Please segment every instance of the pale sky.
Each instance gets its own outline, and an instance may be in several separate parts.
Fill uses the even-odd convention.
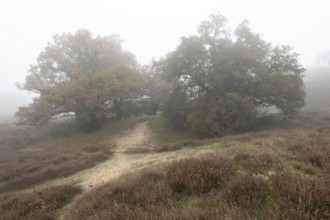
[[[245,19],[249,21],[253,31],[261,34],[265,40],[272,42],[274,45],[279,44],[291,45],[300,56],[301,64],[306,67],[312,65],[316,56],[322,52],[330,50],[330,31],[329,27],[330,17],[330,1],[325,0],[193,0],[77,0],[2,0],[0,4],[0,71],[1,75],[0,88],[0,103],[6,103],[6,97],[5,93],[17,91],[15,85],[16,81],[23,82],[30,64],[36,63],[36,58],[55,34],[66,32],[72,33],[82,28],[87,29],[95,35],[104,35],[119,34],[124,41],[123,46],[135,55],[140,64],[148,64],[153,57],[158,58],[175,49],[181,37],[195,33],[199,23],[207,18],[212,13],[220,12],[229,20],[228,24],[231,29],[235,29],[238,23]]]

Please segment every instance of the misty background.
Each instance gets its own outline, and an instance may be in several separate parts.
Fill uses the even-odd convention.
[[[329,2],[325,0],[304,1],[294,0],[289,1],[279,0],[253,0],[247,1],[241,0],[223,1],[225,0],[179,1],[169,0],[163,1],[142,0],[138,1],[86,0],[55,1],[45,0],[13,0],[0,2],[0,25],[1,29],[0,42],[0,72],[2,77],[0,83],[0,121],[5,117],[14,115],[18,107],[30,103],[34,94],[18,90],[15,85],[18,82],[23,82],[31,64],[35,64],[37,57],[54,35],[69,32],[73,33],[82,28],[87,29],[95,35],[103,35],[119,34],[123,42],[124,49],[128,50],[134,54],[141,65],[150,63],[153,58],[159,58],[175,48],[182,36],[188,36],[196,31],[197,25],[212,13],[220,12],[228,18],[229,26],[233,28],[244,19],[248,20],[253,31],[261,34],[262,38],[275,44],[283,44],[292,46],[295,52],[300,53],[300,63],[306,68],[305,79],[308,94],[306,108],[325,107],[330,106],[328,95],[328,83],[330,79],[330,50],[330,32],[327,27],[330,19]]]

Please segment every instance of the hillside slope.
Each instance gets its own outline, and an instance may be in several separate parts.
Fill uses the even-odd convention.
[[[295,121],[285,122],[272,118],[264,119],[252,126],[254,130],[215,139],[197,140],[185,132],[174,130],[163,117],[136,118],[108,125],[100,131],[92,134],[83,134],[77,131],[69,124],[55,125],[48,134],[45,128],[38,136],[32,129],[2,128],[1,146],[0,169],[0,199],[1,219],[47,219],[144,219],[265,219],[288,219],[299,216],[300,219],[325,219],[329,218],[330,196],[329,184],[330,180],[330,126],[326,112],[318,113],[303,113]],[[14,139],[18,135],[22,138]]]

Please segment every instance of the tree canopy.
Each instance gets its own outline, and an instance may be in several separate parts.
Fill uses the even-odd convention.
[[[285,116],[293,116],[299,108],[303,106],[305,94],[302,73],[305,69],[298,63],[298,54],[294,53],[290,46],[273,46],[251,31],[246,21],[242,22],[232,34],[226,26],[226,18],[221,15],[211,15],[209,19],[200,24],[196,35],[182,38],[180,43],[175,50],[156,63],[157,67],[171,85],[171,91],[164,108],[166,114],[177,126],[186,127],[202,136],[214,136],[246,126],[257,114],[258,109],[262,107],[275,107],[283,112]]]
[[[119,120],[122,116],[122,106],[124,101],[139,96],[140,84],[139,72],[137,68],[137,62],[132,54],[123,50],[121,46],[121,42],[118,36],[93,37],[91,33],[86,30],[81,30],[73,34],[69,34],[56,35],[39,56],[37,60],[37,64],[31,66],[30,70],[25,82],[18,86],[25,90],[32,91],[39,94],[28,107],[20,107],[16,114],[19,118],[21,123],[26,123],[35,124],[47,122],[52,117],[61,114],[70,113],[74,112],[76,118],[83,128],[88,129],[94,129],[100,126],[107,116],[112,113]]]

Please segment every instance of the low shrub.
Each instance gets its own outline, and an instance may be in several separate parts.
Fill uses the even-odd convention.
[[[182,209],[172,209],[162,215],[161,218],[163,220],[168,220],[166,219],[173,220],[179,219],[182,220],[199,220],[203,219],[204,220],[208,220],[219,219],[219,218],[221,215],[218,210],[214,209],[204,210],[199,208],[195,208],[189,207],[188,208]]]
[[[167,178],[168,184],[174,192],[181,193],[183,192],[190,195],[200,195],[222,187],[229,179],[233,175],[234,171],[234,165],[232,161],[228,159],[223,157],[211,156],[205,156],[201,158],[197,158],[188,159],[173,163],[168,167],[167,172]]]
[[[269,187],[267,181],[260,177],[252,175],[251,172],[243,175],[239,176],[232,181],[227,186],[220,195],[222,200],[223,198],[227,203],[238,207],[244,210],[247,210],[251,214],[257,215],[263,208],[267,206],[268,199],[269,193]]]
[[[305,176],[284,172],[276,174],[272,178],[273,185],[280,198],[279,201],[279,206],[283,214],[283,216],[287,215],[289,217],[294,214],[301,213],[298,215],[304,216],[308,216],[313,219],[330,219],[330,189],[329,185],[330,181],[326,178],[318,179],[311,179]]]
[[[288,150],[294,152],[295,157],[294,159],[300,162],[314,166],[322,169],[327,172],[330,172],[330,138],[328,137],[329,127],[322,127],[311,133],[309,137],[302,138],[298,140],[288,140],[285,146],[286,146]]]
[[[187,147],[195,147],[203,144],[206,141],[200,140],[185,140],[187,141],[183,141],[174,143],[163,144],[157,147],[156,147],[155,151],[158,152],[163,152],[174,151]]]
[[[171,191],[166,185],[162,184],[163,178],[164,178],[162,174],[154,172],[147,172],[149,173],[144,173],[136,178],[130,178],[107,184],[95,190],[83,197],[75,203],[73,208],[67,217],[67,219],[141,219],[158,219],[160,213],[161,213],[173,206],[172,199],[173,195]]]
[[[245,169],[255,173],[258,173],[272,169],[279,170],[283,168],[282,160],[277,156],[273,154],[262,153],[260,154],[239,153],[238,153],[235,157],[235,161]]]

